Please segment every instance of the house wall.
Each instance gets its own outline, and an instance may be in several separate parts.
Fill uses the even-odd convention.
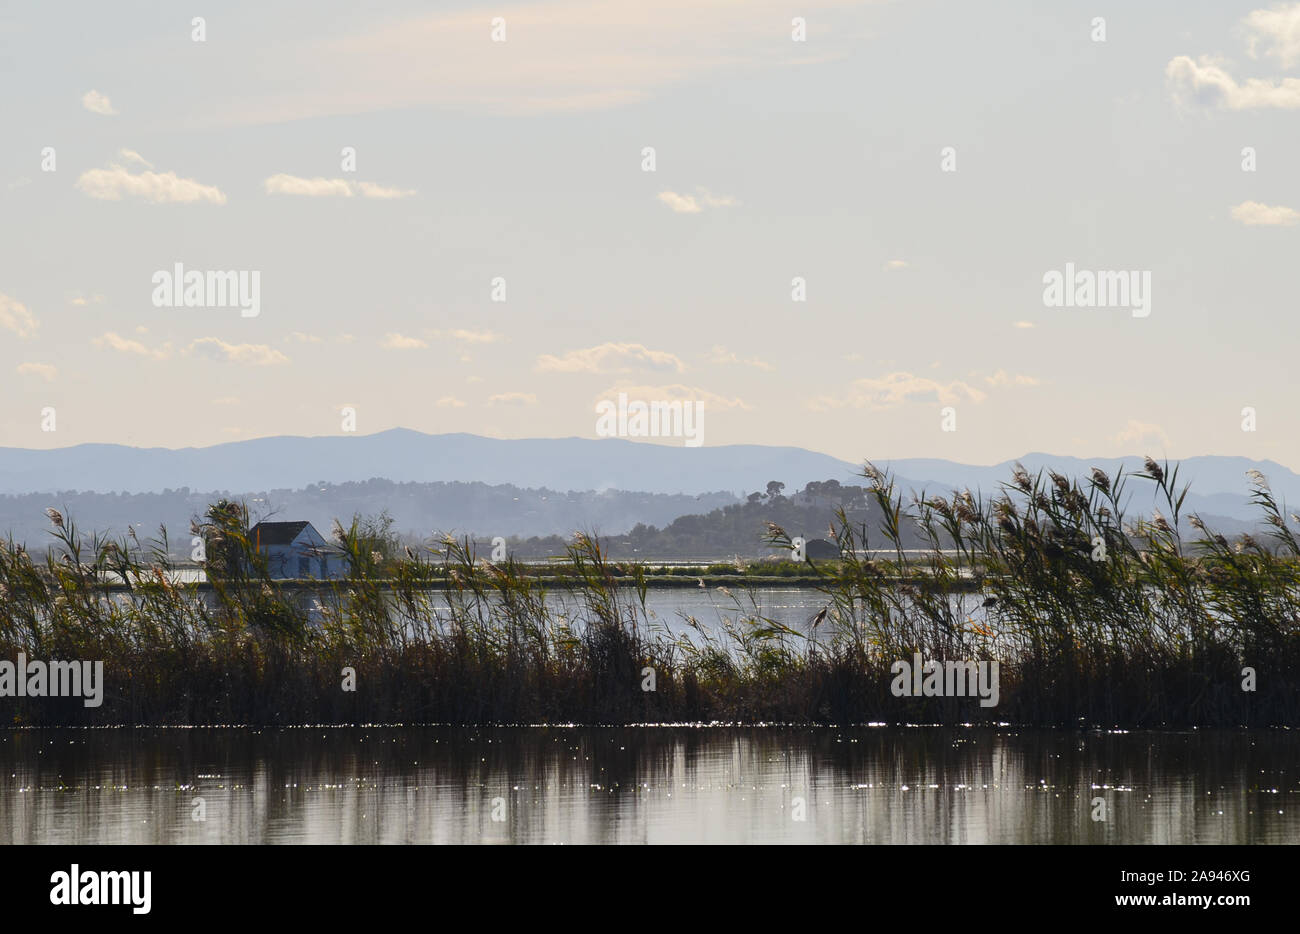
[[[311,535],[312,529],[308,526],[291,545],[262,546],[260,550],[267,560],[269,576],[276,579],[338,579],[344,575],[345,564],[337,555],[313,553],[328,550],[327,544],[319,534]]]

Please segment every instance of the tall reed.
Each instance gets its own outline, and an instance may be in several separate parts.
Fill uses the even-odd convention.
[[[577,534],[547,579],[515,561],[483,560],[468,539],[445,537],[399,555],[360,520],[334,527],[334,546],[349,570],[344,580],[313,585],[275,580],[248,535],[248,512],[237,502],[215,503],[194,530],[204,544],[209,584],[179,583],[163,529],[155,539],[82,537],[69,517],[50,509],[53,546],[38,556],[13,541],[0,542],[0,658],[103,660],[107,690],[103,707],[86,709],[78,698],[0,698],[5,717],[21,724],[421,722],[480,723],[726,721],[859,722],[994,722],[1062,726],[1300,725],[1300,545],[1263,476],[1251,476],[1250,490],[1268,533],[1229,541],[1185,511],[1177,468],[1148,459],[1142,472],[1073,479],[1048,471],[1032,476],[1021,467],[989,498],[970,492],[905,495],[888,473],[867,465],[872,526],[837,511],[832,527],[839,559],[807,562],[825,609],[800,626],[775,621],[741,575],[717,592],[725,604],[717,620],[659,618],[647,608],[648,574],[641,564],[610,561],[594,535]],[[895,697],[891,665],[917,656],[934,661],[998,661],[1001,703],[986,709],[969,697]],[[1129,521],[1124,511],[1133,480],[1156,491],[1152,514]],[[785,530],[772,525],[765,538],[776,549],[795,545]],[[903,549],[915,531],[929,546],[919,554]]]

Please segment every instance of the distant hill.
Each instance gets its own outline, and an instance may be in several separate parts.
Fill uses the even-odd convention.
[[[578,529],[604,534],[624,532],[640,524],[664,526],[683,515],[708,512],[739,501],[728,492],[693,495],[608,491],[565,492],[478,483],[397,483],[387,480],[364,481],[230,495],[248,506],[251,519],[308,520],[327,538],[336,517],[345,523],[354,515],[371,516],[386,511],[394,518],[393,531],[412,541],[428,540],[435,532],[491,537],[570,535]],[[0,496],[0,536],[11,536],[34,550],[49,542],[50,523],[44,509],[53,507],[70,517],[83,537],[95,532],[120,537],[132,526],[140,539],[157,537],[159,525],[166,525],[174,556],[190,552],[190,520],[203,514],[222,494],[182,489],[156,493],[93,493],[73,492]]]
[[[437,529],[513,537],[566,535],[581,527],[613,536],[631,532],[638,524],[657,527],[655,550],[687,538],[668,528],[676,518],[710,514],[777,480],[793,492],[813,481],[862,482],[858,465],[800,448],[747,445],[689,448],[613,439],[494,439],[465,434],[431,435],[396,429],[366,436],[275,437],[178,450],[95,444],[48,450],[0,448],[0,531],[33,544],[46,541],[44,507],[68,508],[82,530],[124,532],[128,524],[150,535],[164,522],[175,539],[188,538],[189,518],[223,495],[247,501],[256,516],[310,520],[326,535],[333,519],[389,510],[396,531],[418,537]],[[1247,531],[1259,520],[1248,498],[1247,470],[1259,470],[1288,504],[1300,504],[1300,476],[1278,463],[1237,457],[1201,456],[1180,462],[1180,481],[1192,483],[1184,513],[1198,512],[1225,534]],[[938,459],[875,460],[895,473],[900,489],[943,493],[964,488],[994,492],[1010,478],[1014,460],[982,467]],[[1117,467],[1140,471],[1141,457],[1080,459],[1033,452],[1018,459],[1032,472],[1047,466],[1073,476],[1085,476],[1094,465],[1113,474]],[[1153,484],[1131,480],[1129,512],[1150,514]],[[731,551],[738,541],[732,528],[716,546]]]
[[[400,428],[369,435],[306,437],[277,436],[196,448],[170,449],[88,444],[49,450],[0,448],[0,492],[13,494],[70,490],[142,493],[176,489],[241,491],[302,488],[321,482],[340,483],[381,478],[399,482],[473,481],[557,490],[633,490],[642,492],[695,494],[723,490],[739,493],[762,489],[773,478],[792,485],[830,478],[852,480],[858,466],[801,448],[742,445],[691,448],[614,439],[495,439],[466,434],[431,435]]]

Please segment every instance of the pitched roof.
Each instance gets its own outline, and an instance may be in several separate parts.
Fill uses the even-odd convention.
[[[249,532],[249,541],[256,547],[291,544],[310,523],[306,521],[280,522],[268,522],[264,521],[256,524]]]

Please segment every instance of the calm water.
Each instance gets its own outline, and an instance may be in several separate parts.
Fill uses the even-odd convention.
[[[1278,732],[1100,733],[966,729],[645,727],[520,729],[358,728],[7,731],[0,734],[0,843],[630,843],[655,842],[1016,843],[1300,843],[1300,736]],[[1091,820],[1092,800],[1106,799],[1107,821]],[[193,820],[201,797],[206,820]]]

